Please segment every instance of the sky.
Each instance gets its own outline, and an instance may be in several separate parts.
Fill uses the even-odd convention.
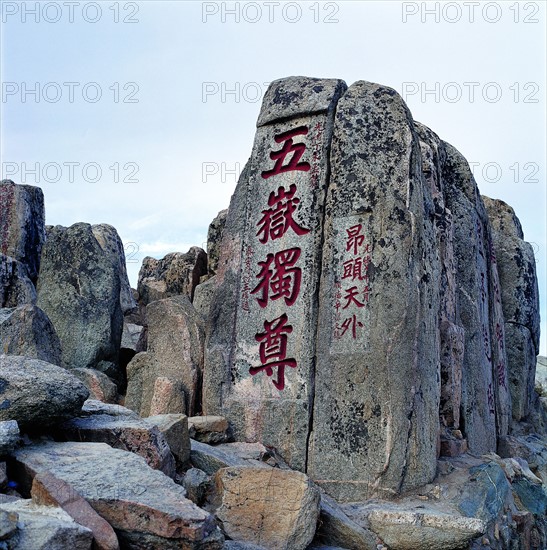
[[[429,126],[444,140],[455,146],[469,161],[482,194],[504,200],[514,208],[535,251],[541,300],[542,328],[541,354],[547,355],[547,337],[546,45],[546,3],[522,1],[472,2],[391,2],[387,1],[233,2],[150,1],[146,2],[0,1],[0,79],[2,86],[0,130],[1,177],[41,187],[45,194],[47,224],[108,223],[116,227],[124,243],[130,280],[134,287],[144,256],[160,258],[171,251],[186,251],[191,245],[206,247],[207,227],[218,211],[227,207],[241,169],[250,155],[262,96],[271,80],[293,75],[344,79],[349,84],[361,79],[391,86],[403,96],[415,119]]]

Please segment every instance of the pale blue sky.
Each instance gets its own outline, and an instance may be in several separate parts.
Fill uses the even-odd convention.
[[[112,2],[2,2],[1,47],[2,112],[1,129],[2,176],[44,188],[47,223],[68,225],[78,221],[114,224],[128,248],[130,279],[134,286],[143,256],[155,256],[205,243],[208,224],[220,209],[227,207],[237,179],[230,171],[243,166],[250,153],[261,95],[269,81],[291,75],[343,78],[348,84],[363,79],[391,86],[405,97],[415,119],[427,125],[462,152],[474,166],[481,193],[508,201],[521,219],[527,240],[535,244],[542,302],[542,353],[547,355],[546,262],[546,69],[545,2],[477,2],[474,6],[445,2],[428,2],[424,11],[421,2],[190,2],[186,1]],[[37,86],[40,96],[23,93]],[[103,175],[94,183],[97,164]],[[40,173],[35,177],[30,171],[37,163]],[[72,183],[69,163],[76,162]],[[239,94],[220,94],[239,88]],[[94,102],[97,90],[103,95]]]

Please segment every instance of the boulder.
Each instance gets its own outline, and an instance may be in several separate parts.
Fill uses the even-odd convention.
[[[537,356],[536,369],[535,383],[535,387],[539,395],[543,397],[547,397],[547,358],[543,356]]]
[[[336,502],[336,501],[324,493],[321,493],[320,514],[317,531],[313,542],[318,545],[337,546],[350,550],[377,550],[377,536],[369,530],[360,526],[348,517]]]
[[[358,500],[410,490],[432,480],[436,471],[440,392],[439,362],[440,352],[439,322],[441,265],[436,247],[432,193],[423,178],[419,142],[409,110],[400,96],[391,88],[359,80],[350,87],[337,104],[331,153],[331,177],[326,202],[317,341],[313,432],[310,439],[307,474],[339,501]]]
[[[240,177],[227,214],[216,272],[216,281],[208,320],[203,392],[203,414],[225,416],[233,427],[235,440],[261,443],[275,448],[294,469],[305,470],[314,386],[315,352],[319,275],[322,250],[323,210],[328,178],[328,158],[335,107],[346,86],[342,80],[291,77],[273,82],[265,95],[258,121],[252,154]]]
[[[124,319],[123,327],[121,343],[121,348],[123,348],[135,351],[136,353],[140,351],[144,351],[143,349],[139,349],[139,342],[141,335],[144,330],[143,326],[131,323]]]
[[[36,302],[36,292],[35,287],[28,275],[28,271],[25,265],[10,257],[0,253],[0,308],[13,308],[23,304]]]
[[[280,549],[303,550],[310,544],[313,538],[319,513],[320,492],[303,473],[273,469],[231,467],[219,470],[215,475],[213,480],[214,486],[212,500],[216,515],[222,523],[224,532],[232,539],[260,545],[272,550]]]
[[[79,223],[67,228],[57,226],[48,231],[48,238],[42,252],[42,261],[37,290],[38,294],[37,304],[50,318],[61,341],[63,366],[67,368],[96,368],[121,382],[124,378],[117,368],[123,320],[120,304],[120,271],[113,263],[110,255],[101,248],[89,224]]]
[[[137,306],[128,278],[125,257],[124,246],[116,230],[113,226],[106,224],[98,224],[92,226],[92,232],[100,246],[110,259],[115,269],[119,274],[120,282],[120,307],[124,315],[134,310]]]
[[[0,422],[0,457],[10,454],[17,446],[20,440],[20,433],[17,421],[13,420],[4,420]]]
[[[535,382],[536,356],[539,351],[539,333],[540,329],[539,296],[535,257],[531,245],[525,242],[521,225],[512,208],[503,201],[482,197],[492,226],[492,244],[499,272],[499,281],[498,300],[501,300],[505,322],[505,344],[507,351],[509,382],[512,400],[512,417],[518,421],[527,417],[531,410]]]
[[[148,424],[157,427],[163,435],[168,443],[169,447],[175,458],[177,465],[183,466],[187,463],[190,457],[190,452],[191,448],[188,427],[188,418],[182,414],[163,414],[148,417],[143,420]]]
[[[174,252],[167,255],[160,260],[149,257],[145,257],[139,273],[137,290],[138,290],[140,306],[145,306],[154,301],[178,295],[184,295],[192,301],[195,287],[199,284],[200,277],[207,273],[207,254],[200,247],[191,247],[187,253]]]
[[[197,505],[201,506],[205,499],[206,494],[209,488],[211,480],[210,476],[198,468],[190,468],[185,474],[181,485],[186,489],[188,498]]]
[[[204,333],[201,320],[186,295],[169,298],[150,303],[146,309],[148,324],[148,351],[136,355],[127,366],[128,385],[125,405],[138,412],[143,417],[151,415],[176,413],[193,414],[200,408],[200,393],[203,365]]]
[[[119,402],[120,398],[116,384],[106,375],[101,372],[94,369],[80,368],[75,369],[71,369],[71,373],[83,382],[90,391],[90,398],[107,403],[111,403],[115,404]]]
[[[191,439],[191,450],[190,459],[193,466],[202,470],[208,475],[212,475],[220,469],[230,467],[238,467],[269,468],[271,466],[261,461],[261,456],[266,452],[266,448],[258,443],[235,443],[212,446]]]
[[[175,462],[166,439],[157,427],[148,423],[141,419],[119,413],[115,415],[108,414],[108,408],[103,415],[97,411],[89,415],[70,419],[61,426],[59,431],[65,439],[74,441],[107,443],[111,447],[131,452],[142,456],[150,467],[161,471],[170,477],[175,477]]]
[[[231,438],[231,434],[229,432],[229,426],[227,421],[224,417],[218,416],[195,416],[188,418],[188,426],[190,438],[194,439],[203,443],[211,444],[215,444],[228,442]]]
[[[486,523],[480,519],[464,517],[454,513],[443,513],[436,509],[423,505],[412,508],[406,508],[386,503],[370,505],[365,514],[372,530],[382,539],[389,549],[398,550],[441,550],[461,548],[466,548],[471,540],[482,534],[486,531]]]
[[[79,414],[85,401],[89,394],[87,388],[74,376],[64,369],[41,360],[24,357],[0,355],[0,420],[16,420],[22,430],[31,430],[43,429]]]
[[[213,276],[204,282],[202,282],[196,287],[192,304],[205,323],[207,323],[210,308],[213,296],[214,296],[216,281],[217,281],[216,276]]]
[[[0,503],[0,516],[7,513],[9,518],[10,531],[7,535],[7,548],[42,550],[68,549],[75,550],[91,550],[93,543],[93,534],[91,530],[75,522],[70,515],[58,507],[37,505],[31,501],[18,499],[12,502]],[[12,530],[14,520],[18,530]]]
[[[48,442],[29,446],[15,453],[15,467],[25,489],[30,490],[32,479],[38,474],[48,472],[72,486],[76,492],[88,501],[92,508],[114,528],[122,547],[156,550],[179,548],[217,550],[222,548],[223,538],[210,514],[200,509],[185,497],[185,490],[162,473],[149,467],[142,457],[98,443],[79,443],[71,442],[61,443]]]
[[[531,434],[520,436],[506,436],[499,439],[498,443],[497,454],[503,458],[521,458],[525,460],[532,471],[547,487],[547,441],[536,434]]]
[[[26,304],[15,308],[0,309],[0,350],[7,355],[18,355],[42,360],[55,365],[61,366],[61,359],[62,353],[60,341],[51,322],[46,314],[37,306],[30,304]]]
[[[71,485],[49,473],[42,473],[34,477],[31,490],[32,500],[39,505],[60,507],[78,524],[92,531],[94,542],[94,550],[119,550],[118,538],[110,524],[97,514],[84,498],[79,495]]]
[[[36,282],[40,266],[40,257],[43,244],[45,240],[44,209],[44,199],[42,191],[39,187],[27,185],[16,185],[12,180],[1,180],[0,185],[0,253],[20,262],[26,266],[30,280]]]
[[[214,276],[218,268],[221,249],[222,236],[228,213],[227,209],[220,211],[210,224],[208,229],[207,244],[208,275]]]

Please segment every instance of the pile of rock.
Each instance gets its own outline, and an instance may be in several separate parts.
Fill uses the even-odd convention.
[[[259,116],[255,146],[227,211],[221,211],[210,226],[207,247],[144,260],[136,291],[128,283],[122,240],[110,224],[45,227],[43,196],[38,188],[2,181],[0,194],[0,548],[41,549],[292,549],[538,549],[547,547],[547,396],[544,362],[535,363],[539,348],[539,300],[533,252],[512,209],[501,201],[482,197],[462,154],[413,118],[397,92],[377,84],[296,77],[271,83]]]

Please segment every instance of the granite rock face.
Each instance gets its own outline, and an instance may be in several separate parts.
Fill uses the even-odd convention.
[[[77,416],[89,394],[87,388],[74,376],[64,369],[41,360],[18,356],[12,356],[0,355],[0,421],[7,420],[16,420],[22,430],[31,428],[42,429],[72,417]]]
[[[39,308],[31,304],[27,304],[14,308],[8,308],[0,309],[0,351],[7,355],[19,355],[42,360],[55,365],[61,365],[61,345],[52,323],[44,312]]]
[[[200,405],[203,358],[204,333],[201,319],[186,296],[178,296],[150,303],[145,310],[148,321],[148,351],[136,355],[127,367],[128,385],[126,400],[126,406],[138,412],[142,416],[177,413],[193,415]]]
[[[137,287],[140,305],[144,307],[151,302],[178,295],[185,295],[192,301],[195,287],[199,284],[200,277],[207,274],[207,254],[200,247],[193,247],[186,253],[170,253],[160,260],[149,257],[144,258],[139,274]]]
[[[226,221],[228,210],[226,209],[218,213],[209,226],[207,238],[207,256],[208,274],[211,276],[215,275],[217,271],[220,257],[222,237],[224,228]]]
[[[25,265],[10,257],[0,253],[0,307],[5,308],[11,308],[28,303],[36,303],[36,290],[34,285],[28,275],[28,271]]]
[[[357,82],[350,87],[337,106],[331,157],[331,179],[326,206],[315,381],[314,424],[309,451],[308,473],[336,499],[353,500],[381,494],[397,493],[427,482],[435,475],[440,385],[438,368],[440,343],[438,333],[440,261],[434,246],[433,207],[430,189],[423,182],[419,145],[408,108],[393,89],[365,82]]]
[[[123,244],[116,230],[113,226],[106,224],[98,224],[92,226],[92,231],[99,244],[103,250],[110,258],[116,270],[118,271],[120,279],[120,306],[124,315],[137,307],[128,278],[124,248]]]
[[[120,304],[120,274],[109,253],[105,252],[95,237],[90,224],[78,223],[68,228],[57,226],[48,231],[48,238],[43,250],[38,285],[38,305],[50,318],[61,341],[63,367],[68,368],[95,368],[117,379],[123,378],[118,369],[118,362],[123,320]]]
[[[261,442],[276,449],[291,467],[305,472],[329,494],[340,500],[393,496],[432,481],[438,455],[495,452],[498,439],[508,435],[512,418],[522,419],[531,405],[520,394],[531,389],[537,346],[537,284],[515,216],[482,198],[465,157],[425,126],[415,121],[400,96],[391,88],[360,81],[347,88],[342,81],[291,77],[272,83],[264,98],[251,157],[241,176],[227,213],[214,277],[198,292],[196,304],[207,322],[203,392],[203,414],[225,416],[233,430],[236,441]],[[498,236],[508,234],[522,253],[506,258],[496,251]]]
[[[44,199],[42,191],[39,187],[27,185],[16,185],[12,180],[1,180],[0,185],[0,254],[10,257],[26,266],[29,279],[35,283],[39,272],[41,251],[45,238],[45,226]]]
[[[313,398],[314,345],[317,317],[317,300],[321,255],[322,215],[327,184],[328,158],[335,104],[346,87],[342,81],[293,77],[272,83],[263,104],[251,157],[240,178],[231,202],[224,229],[213,297],[208,322],[203,396],[204,414],[225,416],[234,428],[234,437],[239,440],[259,441],[277,448],[291,465],[298,469],[304,470]]]
[[[540,328],[539,305],[539,296],[535,258],[531,245],[524,241],[521,225],[512,208],[502,201],[483,197],[492,228],[492,237],[493,251],[497,260],[501,299],[505,324],[505,345],[507,352],[509,383],[512,399],[512,410],[513,418],[518,421],[524,419],[530,412],[535,382],[536,356],[539,352],[539,332]]]

